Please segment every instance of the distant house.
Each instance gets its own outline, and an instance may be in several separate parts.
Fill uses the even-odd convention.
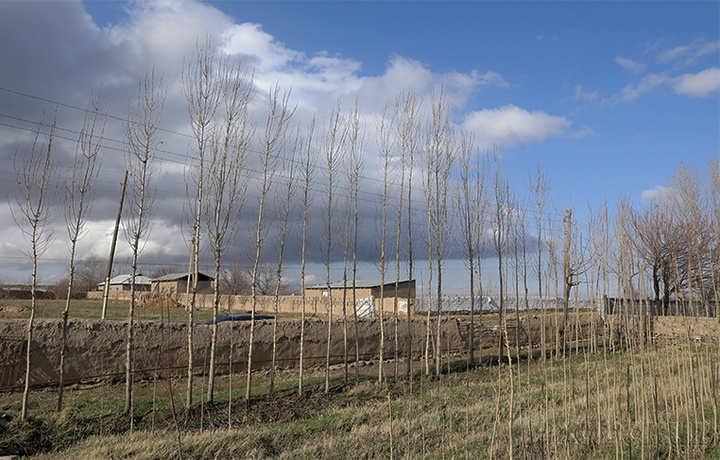
[[[355,291],[356,307],[359,316],[375,316],[380,313],[380,301],[384,299],[382,306],[386,315],[393,313],[395,305],[395,290],[396,284],[394,280],[383,284],[378,281],[355,281]],[[348,280],[346,288],[344,286],[345,282],[333,282],[329,286],[325,284],[320,284],[306,288],[306,296],[311,297],[330,297],[352,303],[353,289],[353,282]],[[398,312],[407,312],[409,304],[413,314],[416,290],[415,280],[402,280],[397,284]],[[341,301],[336,303],[340,305]],[[334,306],[333,310],[338,308]]]
[[[109,291],[131,291],[131,274],[122,274],[110,279],[109,286]],[[151,287],[151,279],[138,273],[135,278],[135,291],[150,291]],[[98,283],[97,291],[104,291],[105,282]]]
[[[152,280],[152,290],[153,295],[171,295],[185,293],[187,290],[189,276],[187,272],[181,273],[173,273],[161,276]],[[203,294],[212,293],[213,291],[212,283],[214,278],[199,272],[197,293]]]

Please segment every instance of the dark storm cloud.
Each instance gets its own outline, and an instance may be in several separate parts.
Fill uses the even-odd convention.
[[[84,239],[78,245],[78,257],[107,256],[125,164],[123,123],[129,102],[146,70],[154,67],[157,78],[161,76],[167,95],[158,139],[156,189],[153,228],[141,254],[147,265],[182,264],[187,262],[185,202],[188,173],[195,169],[186,100],[183,95],[181,77],[184,59],[195,54],[196,41],[210,32],[218,51],[242,60],[255,77],[251,116],[259,128],[265,120],[266,91],[276,84],[292,90],[291,103],[297,106],[293,122],[307,126],[314,115],[319,129],[340,96],[345,111],[358,94],[365,135],[365,160],[360,207],[363,226],[358,248],[360,261],[374,261],[378,253],[377,195],[379,187],[374,136],[374,114],[400,91],[412,84],[423,98],[445,78],[422,67],[419,63],[397,56],[391,59],[385,74],[373,77],[358,77],[360,63],[319,51],[310,57],[277,41],[258,24],[239,23],[212,7],[195,1],[139,2],[127,4],[127,15],[121,23],[99,28],[79,0],[55,2],[5,2],[0,17],[0,141],[0,191],[3,197],[13,197],[16,186],[12,160],[17,150],[20,160],[28,151],[42,116],[44,134],[57,109],[57,126],[53,154],[60,165],[67,164],[75,151],[75,143],[91,92],[100,89],[99,111],[107,114],[103,158],[94,193],[94,203]],[[25,244],[5,205],[0,210],[0,272],[3,278],[23,279],[30,265],[21,252]],[[55,242],[45,255],[40,277],[53,280],[66,271],[67,245],[61,210],[62,199],[59,194],[54,207]],[[226,259],[237,260],[254,242],[254,225],[257,209],[257,184],[250,180],[237,236]],[[312,186],[315,192],[309,261],[321,262],[324,233],[323,206],[324,175],[319,171]],[[464,84],[448,91],[449,96],[460,103],[484,80],[474,74],[465,75]],[[297,232],[299,220],[296,206],[285,255],[289,264],[298,262]],[[277,224],[270,225],[265,259],[275,260]],[[251,180],[259,172],[251,160],[245,172]],[[118,248],[119,259],[127,256],[128,249],[121,238]],[[334,249],[333,260],[342,260],[342,250]],[[340,220],[345,209],[338,203],[340,212],[333,216]],[[250,155],[257,155],[257,146],[252,145]],[[422,254],[422,244],[417,244],[417,253]]]

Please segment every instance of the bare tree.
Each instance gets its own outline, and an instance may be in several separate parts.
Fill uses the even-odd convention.
[[[174,265],[166,264],[156,265],[151,268],[151,271],[148,271],[150,278],[158,278],[167,275],[177,273],[177,269]]]
[[[633,281],[639,273],[637,260],[632,241],[631,217],[630,217],[632,206],[629,197],[623,195],[618,201],[614,222],[614,245],[612,257],[612,264],[617,282],[616,292],[622,299],[623,307],[629,305],[634,310],[637,292]],[[625,334],[626,346],[630,346],[631,337]],[[623,315],[622,321],[627,323],[630,315]],[[565,343],[564,337],[561,343]],[[632,311],[629,313],[636,313]]]
[[[48,133],[46,144],[39,143],[43,124],[41,119],[29,153],[21,156],[18,149],[15,153],[13,164],[17,180],[15,207],[11,206],[10,210],[14,220],[22,232],[30,247],[26,254],[32,259],[31,284],[31,311],[26,330],[25,378],[21,412],[21,420],[27,421],[30,377],[32,367],[31,348],[35,314],[36,314],[36,301],[38,260],[47,249],[52,241],[53,232],[49,225],[53,219],[52,206],[55,195],[55,161],[51,154],[56,125],[56,112]]]
[[[469,272],[470,314],[470,321],[468,366],[473,367],[475,363],[475,345],[474,341],[475,329],[475,274],[481,275],[477,262],[480,258],[481,242],[481,233],[484,221],[485,188],[485,171],[484,166],[475,150],[474,139],[471,133],[461,131],[458,148],[459,170],[459,183],[456,204],[461,226],[460,237],[466,264]]]
[[[543,220],[545,211],[548,201],[548,197],[551,185],[550,181],[547,177],[544,169],[538,166],[534,177],[531,175],[528,180],[528,189],[532,196],[535,207],[535,222],[537,233],[537,268],[538,292],[542,313],[542,324],[541,328],[542,334],[542,350],[543,362],[546,358],[545,315],[545,307],[543,295],[543,287],[542,256],[544,248],[543,233]]]
[[[521,261],[520,265],[522,272],[524,300],[525,310],[528,320],[527,324],[530,325],[529,308],[528,266],[528,250],[527,246],[528,234],[526,213],[521,209],[521,205],[518,201],[518,230],[520,242]],[[532,337],[529,330],[526,330],[528,357],[528,365],[533,358],[533,354],[532,350],[534,345],[532,342]],[[519,314],[517,320],[518,322],[517,331],[520,330]],[[518,338],[518,351],[520,346]],[[519,306],[519,299],[517,303]]]
[[[305,287],[306,283],[306,260],[307,252],[310,242],[308,238],[308,234],[310,222],[310,214],[313,199],[311,185],[314,179],[315,169],[315,164],[312,140],[313,140],[315,120],[314,117],[306,132],[306,141],[303,147],[304,152],[300,169],[300,183],[302,187],[302,200],[301,204],[302,210],[301,249],[301,293],[302,299],[300,335],[299,366],[298,395],[303,397],[304,363],[305,327],[306,303],[306,291]]]
[[[348,335],[348,330],[349,326],[348,321],[347,303],[348,297],[348,264],[350,255],[352,219],[353,214],[352,209],[352,195],[351,188],[348,186],[347,193],[341,197],[342,201],[341,208],[344,221],[343,231],[340,233],[341,245],[343,254],[342,299],[343,331],[343,349],[344,385],[348,385],[349,350]],[[352,172],[351,165],[344,161],[342,167],[347,179],[348,185],[352,180]],[[349,154],[346,160],[350,161]]]
[[[560,352],[564,355],[566,351],[569,317],[569,303],[572,288],[579,286],[587,273],[596,261],[596,255],[593,251],[599,248],[593,244],[592,238],[588,238],[578,231],[577,224],[573,221],[572,209],[567,209],[563,218],[564,229],[563,258],[562,267],[563,273],[562,277],[563,295],[563,323],[559,330],[561,335]],[[630,273],[634,273],[634,263],[622,266],[630,269]]]
[[[130,190],[129,205],[126,209],[126,217],[125,234],[132,251],[130,297],[126,343],[126,379],[124,416],[129,414],[132,426],[133,352],[133,327],[135,303],[135,280],[137,272],[137,260],[141,248],[140,243],[150,230],[151,219],[156,191],[155,172],[155,154],[159,141],[157,134],[162,115],[166,93],[160,79],[156,81],[154,69],[147,70],[139,85],[138,92],[134,94],[129,104],[127,116],[124,125],[126,149],[126,168],[130,173]]]
[[[422,120],[420,109],[421,102],[413,88],[399,95],[395,102],[395,112],[394,119],[395,123],[394,136],[396,148],[404,159],[407,172],[407,198],[406,225],[407,229],[406,244],[408,267],[408,280],[414,280],[414,265],[413,228],[414,215],[413,208],[413,175],[415,164],[415,156],[419,148]],[[411,299],[410,284],[409,282],[407,295],[408,301],[407,317],[408,323],[407,352],[408,357],[406,373],[409,379],[411,372],[412,342],[412,330],[410,324],[414,307],[414,299]]]
[[[379,346],[378,382],[382,384],[384,377],[384,347],[385,343],[384,316],[385,293],[384,291],[388,260],[386,256],[387,228],[388,216],[389,188],[391,162],[393,154],[391,138],[391,131],[392,121],[389,117],[387,105],[380,114],[376,117],[376,130],[377,136],[376,141],[380,157],[382,179],[381,210],[379,241],[380,246],[379,251],[379,260],[378,264],[381,275],[380,289],[379,312],[380,339]]]
[[[347,150],[348,154],[344,166],[348,184],[346,197],[345,230],[341,233],[344,259],[343,266],[343,313],[344,335],[344,384],[348,384],[348,317],[347,313],[348,269],[348,261],[351,244],[353,245],[353,259],[352,276],[353,294],[352,298],[354,326],[355,330],[356,380],[358,380],[359,342],[357,315],[356,295],[357,248],[358,218],[359,220],[357,201],[359,190],[359,182],[362,165],[361,151],[364,133],[360,123],[359,102],[356,98],[354,111],[349,115],[347,123]]]
[[[493,180],[492,185],[493,189],[494,205],[493,219],[492,223],[493,227],[493,243],[495,254],[498,260],[499,292],[500,302],[500,306],[498,322],[498,330],[503,332],[503,324],[506,305],[505,297],[506,293],[505,281],[503,275],[503,261],[507,255],[506,251],[508,234],[508,198],[509,185],[505,177],[499,152],[496,149],[493,153]],[[498,343],[499,351],[499,362],[502,362],[504,354],[503,348],[504,344],[501,332]]]
[[[714,261],[715,267],[720,267],[720,243],[717,238],[720,237],[720,158],[716,153],[709,162],[708,167],[709,179],[708,184],[710,205],[713,212],[712,217],[714,224],[716,238],[714,248]],[[720,272],[714,270],[711,275],[715,302],[715,313],[718,319],[718,323],[720,326]],[[720,327],[718,327],[718,343],[720,343]]]
[[[484,152],[481,157],[479,150],[476,154],[476,185],[474,190],[476,198],[477,210],[477,218],[475,221],[474,230],[476,234],[477,242],[476,264],[478,287],[477,292],[477,296],[480,300],[479,318],[478,320],[481,325],[483,324],[483,310],[482,301],[484,292],[482,278],[485,251],[488,241],[486,228],[489,210],[490,200],[487,181],[489,180],[490,166],[489,156]],[[478,344],[478,359],[481,363],[482,357],[482,344]]]
[[[443,260],[449,247],[451,220],[447,200],[449,192],[451,175],[456,150],[454,135],[450,122],[450,116],[452,108],[442,89],[439,94],[433,94],[431,102],[431,117],[426,127],[425,148],[425,159],[428,188],[426,192],[428,196],[428,239],[433,241],[431,247],[433,252],[431,259],[435,266],[435,272],[437,276],[437,318],[436,341],[436,375],[440,375],[442,359],[441,334],[442,294],[442,274]]]
[[[75,275],[75,255],[77,242],[83,235],[88,215],[93,204],[92,188],[97,177],[101,160],[100,152],[102,145],[107,114],[101,118],[101,126],[96,126],[100,115],[98,111],[99,92],[90,95],[90,100],[86,108],[76,147],[75,156],[71,167],[66,174],[63,192],[64,217],[69,239],[70,252],[69,271],[66,302],[62,317],[61,338],[59,368],[58,395],[56,411],[62,411],[68,321],[71,297]]]
[[[278,198],[278,203],[282,204],[280,229],[278,239],[278,257],[276,283],[274,295],[273,342],[270,382],[269,392],[272,396],[274,390],[277,347],[277,330],[278,320],[279,298],[282,286],[283,264],[283,260],[288,230],[290,216],[293,210],[293,200],[295,192],[297,168],[296,162],[303,143],[301,136],[301,131],[298,129],[295,136],[295,140],[289,153],[283,160],[283,169],[285,173],[283,193]]]
[[[668,315],[671,295],[682,288],[676,284],[675,270],[679,267],[673,267],[673,262],[678,260],[677,254],[682,251],[683,239],[677,220],[664,205],[658,204],[641,211],[630,209],[630,217],[634,237],[633,242],[644,261],[651,271],[651,280],[654,296],[655,307],[660,314]],[[686,267],[682,267],[683,274]],[[680,279],[687,279],[683,275]]]
[[[359,361],[360,357],[359,340],[359,328],[357,312],[357,288],[358,250],[358,240],[360,229],[359,201],[360,181],[364,165],[363,149],[364,145],[364,131],[359,122],[359,112],[356,108],[349,121],[348,134],[348,160],[347,164],[348,174],[348,185],[350,197],[350,207],[352,214],[352,293],[353,315],[355,338],[355,381],[359,382]],[[348,225],[348,242],[350,239],[350,225]]]
[[[524,247],[525,231],[524,215],[521,214],[520,201],[516,194],[513,192],[509,194],[509,211],[510,217],[509,221],[510,239],[512,246],[512,265],[515,284],[514,288],[515,300],[515,318],[516,322],[515,333],[516,355],[519,360],[520,354],[520,317],[519,313],[520,305],[520,291],[519,284],[522,261],[520,251]]]
[[[272,263],[261,260],[258,266],[255,278],[255,283],[252,283],[252,273],[254,268],[254,262],[247,266],[247,278],[251,281],[249,285],[250,289],[249,294],[252,294],[252,286],[255,285],[255,289],[256,295],[266,296],[269,295],[273,295],[276,287],[276,267],[274,267]]]
[[[217,67],[217,59],[209,34],[204,44],[196,43],[196,55],[184,66],[182,74],[182,89],[187,102],[191,128],[195,139],[195,152],[197,156],[197,163],[188,171],[187,190],[187,211],[190,223],[191,241],[186,299],[188,314],[188,366],[186,400],[187,409],[192,405],[194,356],[193,350],[194,332],[194,314],[199,274],[199,259],[203,210],[202,211],[205,173],[205,161],[210,142],[215,115],[220,105],[222,83],[220,82]],[[194,184],[194,188],[189,184]]]
[[[248,115],[248,105],[252,96],[252,79],[240,66],[239,62],[233,63],[228,60],[223,60],[220,65],[221,105],[219,109],[223,118],[212,135],[209,151],[209,163],[206,171],[207,177],[202,181],[206,187],[205,202],[202,206],[205,212],[205,222],[210,248],[213,254],[214,266],[213,321],[210,355],[210,365],[208,381],[208,402],[212,403],[214,399],[216,358],[220,291],[220,283],[222,259],[235,237],[247,186],[244,171],[246,156],[253,130]]]
[[[97,290],[98,286],[103,280],[102,272],[107,262],[95,255],[92,255],[80,260],[75,263],[75,274],[76,279],[75,283],[79,292],[87,292]]]
[[[682,162],[672,174],[668,182],[669,189],[668,204],[681,229],[683,249],[677,256],[677,262],[680,267],[685,266],[685,273],[680,273],[680,283],[683,287],[687,299],[696,299],[702,301],[703,315],[709,315],[709,299],[714,296],[713,279],[720,277],[720,267],[716,264],[718,249],[718,238],[715,232],[716,227],[712,222],[718,211],[708,209],[708,204],[713,202],[711,196],[718,193],[704,187],[707,182],[698,170]],[[691,302],[693,314],[698,314],[696,302]]]
[[[249,403],[252,380],[252,359],[255,323],[255,317],[257,302],[257,292],[256,285],[258,270],[267,232],[266,224],[264,217],[266,200],[270,191],[278,161],[287,141],[286,135],[289,121],[293,114],[295,109],[290,107],[289,100],[289,92],[281,92],[278,84],[268,94],[267,118],[264,129],[259,138],[260,146],[259,159],[262,170],[262,178],[259,185],[258,210],[256,225],[256,247],[251,286],[252,292],[250,330],[247,367],[247,378],[245,400]]]
[[[397,143],[394,148],[397,150],[394,168],[395,174],[395,182],[397,185],[397,177],[399,174],[399,184],[397,206],[396,231],[395,240],[395,270],[396,274],[395,281],[393,301],[393,332],[394,342],[393,346],[394,354],[394,367],[393,374],[396,381],[399,374],[399,338],[398,333],[399,297],[399,289],[401,269],[400,263],[402,250],[402,229],[404,210],[404,191],[406,172],[406,161],[405,150],[397,148]],[[398,100],[393,109],[392,124],[396,125],[395,119],[399,115]],[[408,322],[408,331],[411,325]],[[408,303],[407,308],[411,306]]]
[[[230,295],[245,295],[250,293],[250,282],[247,277],[243,266],[237,260],[222,272],[221,281],[221,292]]]
[[[331,279],[331,257],[334,250],[334,246],[332,237],[335,227],[332,217],[335,210],[335,195],[337,184],[337,178],[338,168],[342,161],[342,155],[345,142],[346,131],[341,114],[341,101],[338,99],[337,106],[330,114],[327,126],[323,135],[322,146],[326,167],[325,171],[326,179],[325,208],[324,221],[326,238],[322,249],[325,256],[326,274],[329,302],[327,320],[327,341],[325,365],[325,393],[329,393],[330,384],[329,375],[333,302]]]

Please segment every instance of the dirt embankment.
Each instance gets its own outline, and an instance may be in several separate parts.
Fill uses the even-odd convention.
[[[127,329],[127,322],[78,319],[70,319],[68,327],[66,379],[124,378]],[[136,378],[148,378],[157,375],[186,375],[188,362],[187,343],[187,323],[136,322],[134,330]],[[58,379],[61,329],[60,320],[40,320],[35,321],[32,345],[32,370],[30,376],[32,384],[52,383]],[[654,319],[654,340],[661,346],[688,341],[718,343],[718,318],[690,318],[666,317]],[[633,325],[637,318],[616,315],[607,317],[604,323],[595,313],[585,312],[571,318],[564,333],[570,344],[578,337],[581,342],[592,337],[602,342],[612,336],[615,341],[629,330],[634,337],[644,329],[642,324]],[[518,320],[509,314],[504,325],[510,347],[514,348],[519,339],[521,349],[539,348],[543,339],[549,344],[554,344],[556,327],[562,329],[562,315],[529,313]],[[25,365],[21,338],[26,335],[27,320],[0,321],[0,363],[3,363],[0,387],[21,383]],[[227,371],[229,362],[237,371],[246,370],[250,322],[219,323],[217,362],[220,373]],[[298,366],[301,320],[284,319],[277,322],[277,365],[283,369]],[[327,322],[309,318],[305,323],[305,365],[311,366],[324,364],[327,342]],[[461,315],[443,319],[441,325],[443,350],[465,351],[469,342],[470,324],[468,316]],[[256,321],[252,368],[270,368],[273,348],[273,320]],[[358,343],[361,360],[373,360],[378,358],[380,338],[380,321],[376,319],[360,319],[358,325]],[[484,314],[482,319],[475,317],[474,342],[477,348],[497,348],[501,332],[497,314]],[[196,374],[207,372],[209,364],[212,325],[196,325],[194,329],[194,360]],[[418,358],[426,347],[426,319],[418,318],[410,322],[413,357]],[[331,363],[343,363],[345,326],[341,320],[332,323]],[[384,319],[385,356],[390,359],[394,354],[394,332],[393,319]],[[399,355],[405,358],[408,342],[408,322],[402,319],[398,324]],[[347,336],[350,359],[355,359],[355,327],[351,320],[347,326]],[[431,349],[435,348],[436,320],[434,316],[430,340]],[[15,375],[13,384],[7,381],[9,375]],[[16,337],[11,344],[8,337]]]
[[[127,323],[119,321],[88,320],[70,319],[68,326],[66,380],[83,379],[117,376],[123,378],[126,349]],[[133,333],[135,345],[135,378],[149,378],[156,374],[186,375],[187,369],[187,323],[136,322]],[[35,324],[31,351],[32,357],[31,384],[51,383],[57,380],[60,349],[61,320],[37,320]],[[224,322],[219,324],[217,360],[220,372],[226,371],[231,360],[236,370],[246,369],[250,323],[246,322]],[[280,320],[277,325],[277,366],[292,367],[298,365],[300,320]],[[327,322],[308,318],[305,324],[305,363],[309,366],[324,363],[327,343]],[[273,342],[273,322],[269,320],[256,321],[255,338],[253,348],[253,368],[266,368],[271,365]],[[360,359],[372,359],[377,356],[380,339],[380,325],[378,319],[363,319],[358,322]],[[209,363],[212,325],[196,325],[194,329],[194,359],[197,374],[205,372]],[[333,363],[343,363],[344,349],[344,324],[340,320],[332,324],[331,359]],[[447,322],[443,319],[443,344],[448,343],[459,350],[465,343],[454,320]],[[26,321],[0,321],[0,336],[25,336]],[[421,320],[411,322],[414,354],[423,349],[425,340],[425,323]],[[394,337],[392,320],[384,320],[385,354],[389,357],[393,355]],[[398,323],[399,351],[403,355],[407,347],[407,321]],[[351,360],[354,355],[355,345],[354,326],[351,322],[348,326],[348,343]],[[13,356],[0,356],[3,362],[18,361],[17,353]],[[20,359],[17,376],[24,376],[24,359]]]

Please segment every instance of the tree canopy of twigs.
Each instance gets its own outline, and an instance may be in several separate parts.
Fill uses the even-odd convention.
[[[166,93],[160,77],[156,80],[154,68],[146,71],[145,76],[141,79],[137,92],[130,101],[124,126],[126,147],[126,168],[130,173],[130,187],[128,204],[125,209],[125,234],[132,251],[130,294],[130,302],[128,314],[126,345],[126,385],[124,414],[129,415],[132,422],[133,355],[134,351],[133,330],[135,303],[135,279],[137,274],[138,256],[142,248],[141,243],[151,229],[153,207],[157,188],[155,154],[160,141],[157,135],[163,112]]]
[[[57,112],[55,114],[47,136],[46,144],[41,142],[42,120],[38,123],[37,131],[29,151],[22,156],[17,149],[13,161],[17,182],[15,205],[10,207],[13,218],[20,229],[29,246],[26,254],[32,259],[31,284],[31,311],[26,331],[25,370],[25,379],[21,412],[22,421],[27,420],[30,373],[32,368],[31,349],[34,322],[36,311],[38,267],[38,261],[48,248],[53,238],[53,230],[50,225],[54,217],[52,210],[56,187],[54,182],[56,173],[56,161],[52,154],[52,145],[55,134]]]

